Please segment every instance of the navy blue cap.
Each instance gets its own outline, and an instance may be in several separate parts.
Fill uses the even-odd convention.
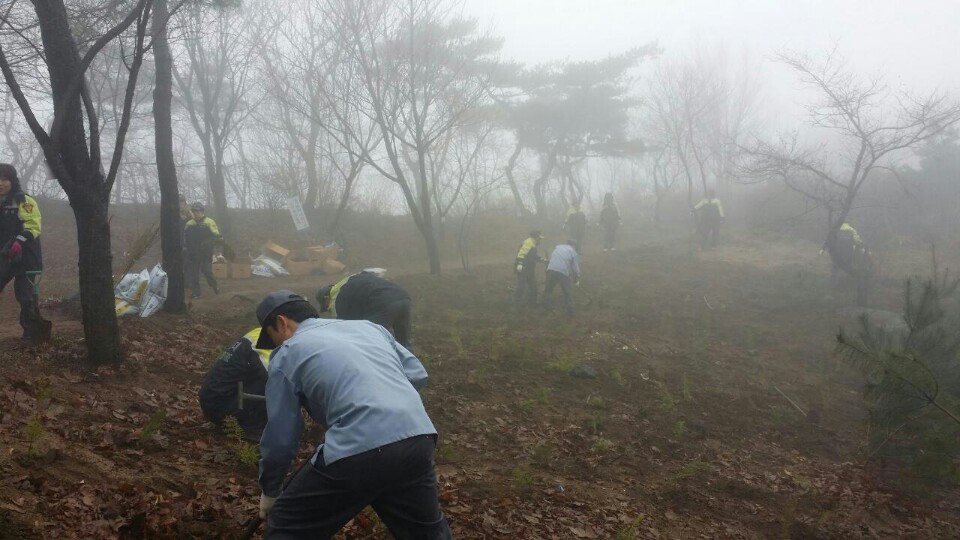
[[[275,310],[284,305],[294,302],[305,302],[309,303],[305,297],[289,290],[281,290],[270,293],[261,300],[256,309],[256,314],[258,321],[261,326],[261,332],[255,347],[258,349],[271,350],[277,347],[264,329],[264,323]]]

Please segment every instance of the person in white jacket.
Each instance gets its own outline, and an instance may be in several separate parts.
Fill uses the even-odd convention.
[[[555,286],[559,285],[563,296],[565,310],[569,316],[573,315],[572,289],[575,284],[579,284],[580,275],[579,262],[579,256],[576,250],[576,240],[570,239],[566,243],[557,245],[551,255],[547,268],[546,284],[543,299],[543,306],[549,308],[552,303],[552,294]]]

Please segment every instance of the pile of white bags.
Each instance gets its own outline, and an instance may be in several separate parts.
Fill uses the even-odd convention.
[[[128,274],[123,277],[115,289],[115,308],[117,316],[138,314],[142,317],[148,317],[160,310],[166,300],[168,279],[166,274],[158,263],[151,271],[145,269],[138,274]]]

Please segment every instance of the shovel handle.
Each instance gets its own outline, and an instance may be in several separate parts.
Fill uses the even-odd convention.
[[[250,540],[259,528],[263,521],[258,515],[251,521],[242,534],[239,538],[239,540]]]

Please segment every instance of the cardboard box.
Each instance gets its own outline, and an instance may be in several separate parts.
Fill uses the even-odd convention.
[[[212,268],[213,274],[216,279],[228,279],[230,276],[230,265],[227,263],[221,263],[220,262],[212,264]]]
[[[322,262],[326,260],[338,260],[339,254],[337,248],[329,248],[321,246],[313,246],[306,249],[309,254],[310,259],[318,262]]]
[[[313,274],[319,267],[319,263],[312,261],[305,261],[289,260],[284,264],[284,268],[293,276],[304,276]]]
[[[230,264],[230,279],[248,279],[252,277],[252,261],[246,258],[239,258]]]
[[[342,263],[338,261],[328,259],[322,263],[321,268],[324,274],[329,275],[337,275],[342,273],[346,270],[346,266]]]
[[[290,250],[268,240],[261,248],[261,253],[266,256],[282,264],[284,264],[290,254]]]

